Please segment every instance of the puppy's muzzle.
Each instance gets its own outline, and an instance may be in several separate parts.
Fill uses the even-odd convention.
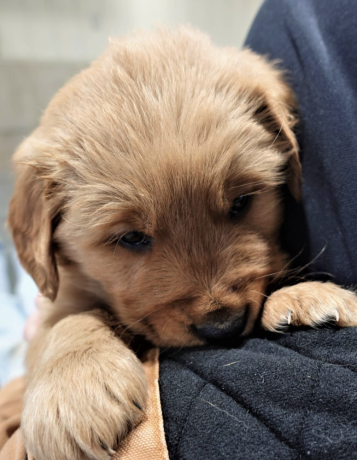
[[[212,344],[224,344],[233,341],[239,337],[245,328],[247,321],[248,308],[246,307],[243,313],[237,314],[237,312],[233,312],[226,309],[217,310],[217,311],[206,314],[202,319],[200,323],[192,326],[193,332],[207,343]]]

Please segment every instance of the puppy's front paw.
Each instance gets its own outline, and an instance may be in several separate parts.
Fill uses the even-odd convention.
[[[290,287],[286,287],[275,292],[268,298],[265,304],[262,319],[262,324],[265,329],[273,331],[280,331],[289,325],[298,326],[303,325],[315,327],[327,322],[333,322],[340,327],[357,326],[357,296],[352,292],[344,289],[332,283],[310,282],[306,282]]]
[[[147,386],[142,366],[132,352],[121,345],[119,355],[117,355],[118,350],[113,350],[109,353],[93,354],[89,351],[81,356],[65,356],[53,363],[45,363],[37,373],[26,393],[22,422],[22,429],[27,449],[32,453],[37,460],[107,460],[111,458],[123,438],[142,418],[147,398]]]

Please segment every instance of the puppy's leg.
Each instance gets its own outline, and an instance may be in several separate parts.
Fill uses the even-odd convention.
[[[317,326],[332,321],[340,327],[357,326],[357,296],[352,292],[342,288],[332,283],[310,282],[306,282],[293,286],[283,288],[273,293],[267,300],[265,304],[262,319],[262,324],[265,329],[273,331],[278,331],[289,325],[300,326],[298,325]]]
[[[29,360],[30,367],[28,385],[25,396],[23,415],[21,424],[26,446],[37,460],[107,460],[113,455],[118,443],[141,418],[145,407],[147,395],[147,387],[142,365],[136,357],[111,330],[106,323],[102,314],[96,311],[67,316],[51,328],[43,327],[31,345]]]

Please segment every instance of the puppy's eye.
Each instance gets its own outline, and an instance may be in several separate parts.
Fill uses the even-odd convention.
[[[248,208],[251,201],[251,196],[247,196],[243,195],[241,196],[240,196],[235,199],[234,200],[229,212],[231,217],[236,218],[242,216],[242,215]]]
[[[135,247],[141,247],[146,246],[150,243],[150,239],[144,233],[135,231],[132,231],[127,233],[122,237],[121,237],[120,241],[124,246]]]

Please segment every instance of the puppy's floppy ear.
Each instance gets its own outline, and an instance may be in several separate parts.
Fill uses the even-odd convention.
[[[52,185],[50,181],[39,177],[39,172],[32,166],[26,164],[26,154],[28,141],[24,141],[16,155],[20,164],[17,165],[17,178],[14,193],[10,204],[8,220],[9,227],[11,228],[14,242],[22,265],[33,278],[42,294],[54,300],[57,294],[59,282],[52,235],[59,214],[50,209],[46,200],[46,195],[51,192]],[[21,164],[23,160],[25,164]]]
[[[290,191],[296,200],[300,202],[301,196],[301,167],[298,150],[298,146],[293,129],[296,123],[296,118],[294,114],[296,103],[294,97],[285,83],[280,81],[276,84],[281,86],[281,92],[277,94],[281,101],[277,100],[273,97],[269,97],[269,92],[260,98],[257,108],[254,113],[254,117],[260,123],[274,136],[272,145],[283,153],[287,158],[287,181]]]

